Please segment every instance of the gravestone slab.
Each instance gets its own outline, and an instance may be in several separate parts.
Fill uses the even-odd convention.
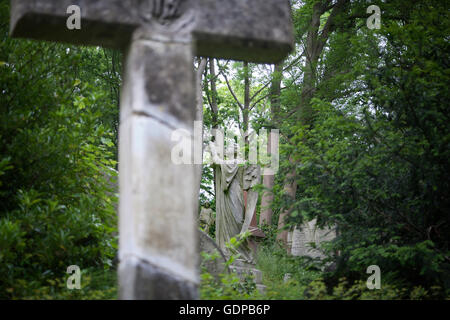
[[[208,236],[207,234],[200,230],[199,229],[200,247],[200,252],[206,253],[210,255],[218,255],[217,259],[211,260],[204,260],[202,257],[201,265],[205,267],[207,271],[217,279],[220,274],[229,272],[229,271],[226,265],[226,258],[218,246],[213,239]]]
[[[263,294],[266,288],[262,281],[262,272],[258,269],[257,269],[255,264],[249,263],[242,259],[236,259],[230,267],[231,272],[235,273],[241,281],[245,281],[247,277],[251,277],[255,284],[258,291]]]
[[[308,256],[312,258],[319,258],[321,259],[325,257],[324,253],[320,248],[321,243],[328,241],[332,241],[336,236],[335,229],[331,228],[327,228],[319,229],[316,223],[316,218],[314,220],[304,223],[301,228],[296,227],[292,233],[292,241],[291,254],[294,256]]]

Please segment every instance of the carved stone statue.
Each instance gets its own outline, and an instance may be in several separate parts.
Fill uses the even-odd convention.
[[[228,256],[236,252],[230,252],[230,249],[226,247],[226,243],[233,237],[239,238],[238,235],[248,230],[254,213],[258,196],[257,192],[250,191],[247,200],[249,210],[245,210],[243,195],[244,189],[248,190],[256,184],[258,179],[258,168],[253,166],[245,166],[239,165],[235,160],[223,160],[223,157],[218,153],[214,143],[210,143],[209,147],[211,152],[213,163],[215,169],[216,189],[216,241],[221,250]],[[254,259],[247,240],[236,249],[242,259],[249,263],[253,263]]]
[[[261,175],[260,171],[260,167],[256,165],[248,165],[244,167],[243,186],[243,191],[246,192],[245,218],[242,228],[241,232],[244,232],[248,230],[252,227],[251,224],[253,217],[255,214],[256,207],[258,199],[258,192],[252,189],[253,187],[260,183]]]

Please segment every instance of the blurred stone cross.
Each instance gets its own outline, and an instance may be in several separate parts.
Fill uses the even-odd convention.
[[[294,46],[289,0],[23,0],[11,0],[11,36],[122,49],[125,53],[123,85],[121,95],[119,150],[119,296],[123,299],[194,299],[198,298],[199,270],[198,234],[197,229],[198,187],[195,165],[176,165],[171,160],[171,150],[175,143],[170,137],[174,129],[185,129],[193,133],[195,110],[195,81],[193,63],[194,55],[256,62],[273,63],[282,61]],[[68,28],[69,6],[80,8],[81,19],[79,28]]]

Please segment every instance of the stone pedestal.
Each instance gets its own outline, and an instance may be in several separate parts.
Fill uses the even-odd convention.
[[[241,259],[236,259],[230,267],[231,272],[232,272],[236,273],[238,277],[242,280],[244,280],[246,276],[251,276],[253,279],[255,283],[256,287],[260,293],[264,293],[266,288],[262,281],[262,272],[258,269],[252,264],[250,264]]]

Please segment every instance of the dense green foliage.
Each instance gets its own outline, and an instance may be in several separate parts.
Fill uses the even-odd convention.
[[[391,300],[400,299],[410,299],[414,300],[439,298],[442,290],[438,287],[425,288],[421,286],[415,286],[411,288],[401,287],[386,283],[381,286],[380,290],[368,290],[366,282],[362,279],[349,281],[346,277],[341,277],[331,289],[322,273],[312,261],[304,257],[294,257],[274,243],[267,243],[259,249],[257,268],[263,272],[264,291],[257,290],[252,276],[248,275],[241,279],[235,273],[225,272],[215,277],[202,268],[201,283],[200,289],[201,299],[228,300],[258,300],[262,299],[273,300],[353,300],[357,299],[370,300],[387,299]],[[217,259],[219,255],[211,255],[203,254],[205,260],[210,259]],[[225,265],[230,265],[237,256],[231,256]],[[270,228],[265,231],[271,233]]]
[[[353,298],[370,298],[371,294],[363,293],[367,266],[378,265],[381,269],[383,287],[390,288],[391,293],[372,293],[373,298],[449,297],[450,291],[450,252],[449,244],[450,224],[449,181],[446,177],[450,164],[448,89],[449,79],[449,2],[437,1],[398,1],[387,3],[374,1],[382,10],[381,29],[366,28],[366,9],[368,5],[365,1],[341,1],[334,7],[330,1],[295,1],[294,18],[298,51],[284,63],[282,75],[272,74],[272,79],[282,76],[282,88],[280,95],[280,105],[260,103],[259,108],[251,113],[253,129],[277,127],[281,130],[281,172],[275,177],[272,225],[276,228],[280,212],[288,211],[286,229],[317,218],[319,225],[337,226],[338,238],[322,247],[328,252],[327,260],[314,262],[288,259],[282,263],[276,263],[277,249],[274,235],[266,238],[261,257],[261,269],[279,286],[284,273],[292,273],[299,282],[313,280],[303,273],[311,267],[316,270],[332,262],[332,267],[321,273],[325,287],[323,298],[344,298],[344,294],[332,293],[355,287],[356,293]],[[218,87],[219,123],[228,128],[227,119],[242,119],[235,101],[222,80]],[[236,64],[230,80],[237,98],[242,99],[244,88],[242,66]],[[252,95],[271,80],[252,79]],[[286,184],[295,191],[295,198],[287,195]],[[298,292],[292,296],[307,298]],[[207,117],[204,124],[213,125]],[[313,23],[318,14],[318,26]]]
[[[103,50],[71,47],[63,45],[12,39],[8,37],[9,4],[3,0],[0,4],[0,81],[1,85],[0,106],[1,110],[0,125],[0,240],[0,298],[12,298],[32,295],[32,290],[65,275],[68,265],[78,265],[82,269],[93,267],[101,270],[111,268],[117,245],[116,236],[115,191],[112,187],[116,178],[116,137],[117,99],[108,89],[119,76],[111,74],[109,65],[111,58],[103,56]]]
[[[337,270],[327,275],[332,284],[344,275],[351,281],[365,278],[365,270],[370,265],[379,265],[382,271],[383,282],[411,291],[412,286],[440,287],[442,296],[448,296],[450,288],[449,215],[450,209],[449,181],[446,177],[450,167],[448,90],[449,78],[449,2],[441,1],[397,1],[391,4],[379,4],[386,15],[379,30],[364,28],[365,20],[355,22],[355,27],[349,25],[350,21],[336,20],[337,30],[329,39],[329,50],[325,51],[317,67],[316,90],[309,103],[312,120],[308,122],[294,119],[283,128],[288,139],[284,148],[285,166],[296,172],[297,197],[289,202],[292,212],[288,219],[293,225],[316,217],[321,225],[337,225],[338,237],[329,249],[330,254],[337,263]],[[340,13],[344,17],[351,16],[352,6]],[[288,163],[288,156],[294,157],[293,163]]]

